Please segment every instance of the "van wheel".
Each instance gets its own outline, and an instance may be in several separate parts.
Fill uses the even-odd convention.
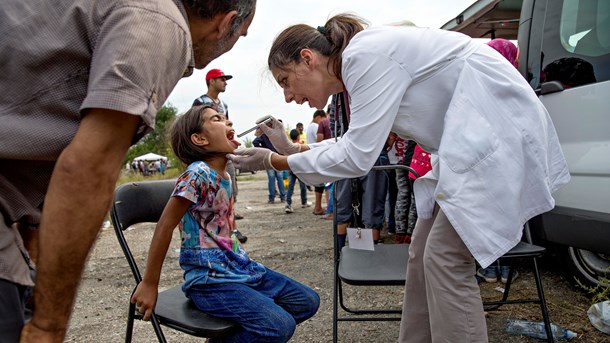
[[[571,281],[575,284],[575,278],[587,286],[594,287],[598,286],[603,287],[610,287],[610,256],[605,254],[592,252],[587,250],[580,249],[572,247],[566,247],[562,254],[567,267],[566,271],[569,275]]]

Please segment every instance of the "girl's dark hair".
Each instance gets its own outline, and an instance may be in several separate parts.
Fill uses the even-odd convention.
[[[202,105],[193,107],[184,114],[176,119],[171,128],[170,132],[171,145],[175,155],[185,164],[188,165],[196,161],[206,161],[212,158],[225,155],[225,153],[219,152],[213,152],[194,144],[191,140],[191,134],[203,133],[203,123],[204,113],[206,109],[213,109],[212,105]]]
[[[268,59],[268,66],[270,70],[277,68],[282,69],[292,62],[299,63],[301,59],[300,55],[301,49],[308,48],[317,52],[324,56],[329,57],[329,65],[327,66],[334,75],[341,79],[341,56],[344,50],[354,35],[366,28],[368,24],[364,19],[352,14],[345,13],[334,16],[328,20],[324,26],[316,28],[303,24],[298,24],[287,28],[276,37],[271,48]]]
[[[224,0],[183,0],[183,3],[187,9],[191,11],[200,17],[206,19],[211,19],[219,14],[224,14],[234,10],[238,12],[238,13],[231,25],[231,30],[230,35],[233,36],[241,26],[245,19],[254,13],[256,5],[256,0],[234,0],[230,1]]]

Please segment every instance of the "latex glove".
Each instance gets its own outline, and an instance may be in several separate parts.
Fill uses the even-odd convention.
[[[269,115],[257,119],[256,123],[258,124],[262,132],[266,134],[273,145],[278,152],[283,155],[289,155],[300,152],[301,148],[300,144],[291,142],[288,137],[282,123],[275,118]],[[271,121],[266,123],[261,123],[266,119],[271,118]]]
[[[273,153],[270,149],[254,147],[252,148],[243,148],[235,150],[233,154],[227,154],[226,157],[233,162],[234,166],[236,169],[252,171],[259,170],[267,170],[271,169],[275,170],[271,163],[271,157]]]

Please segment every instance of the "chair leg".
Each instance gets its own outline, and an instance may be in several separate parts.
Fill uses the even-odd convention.
[[[135,304],[130,303],[128,313],[127,327],[126,332],[125,341],[126,343],[130,343],[132,340],[133,329],[134,321]]]
[[[543,319],[547,336],[547,342],[554,342],[554,338],[552,333],[550,321],[546,302],[543,290],[543,286],[541,280],[536,257],[533,260],[534,273],[538,295],[540,300],[540,305]]]
[[[163,332],[159,321],[156,315],[153,313],[151,316],[150,321],[153,326],[154,329],[159,342],[162,343],[167,343],[166,339]]]
[[[337,281],[338,295],[339,303],[342,309],[347,312],[352,313],[356,313],[354,312],[344,304],[344,302],[342,290],[342,284],[340,279],[338,280]]]
[[[340,281],[337,274],[337,266],[335,266],[334,274],[333,297],[333,321],[332,326],[333,334],[333,338],[332,342],[337,343],[338,337],[338,301],[339,293]]]
[[[490,311],[498,309],[501,306],[507,303],[507,301],[509,294],[515,269],[514,266],[513,260],[510,260],[509,265],[509,272],[508,279],[505,285],[503,294],[501,300],[497,301],[489,302],[483,304],[486,311]]]

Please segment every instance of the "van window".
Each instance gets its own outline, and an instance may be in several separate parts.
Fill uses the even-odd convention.
[[[560,81],[566,88],[575,87],[592,83],[610,80],[610,0],[558,0],[549,2],[545,14],[542,47],[542,67],[539,82]],[[555,3],[559,6],[552,6],[551,2]]]
[[[590,1],[564,0],[561,13],[560,32],[560,36],[562,44],[566,50],[573,53],[577,50],[578,53],[584,56],[599,56],[610,53],[610,1]]]

